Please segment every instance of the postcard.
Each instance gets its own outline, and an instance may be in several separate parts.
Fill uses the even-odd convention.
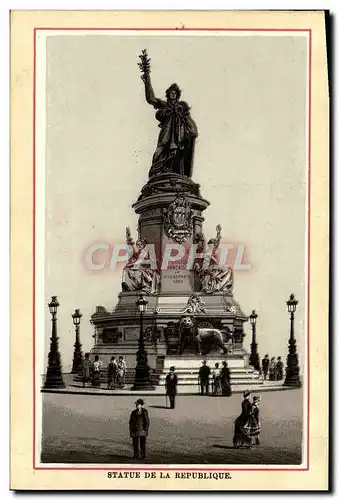
[[[12,11],[11,18],[11,487],[15,490],[191,490],[212,491],[303,490],[328,490],[328,413],[329,113],[325,12],[211,11],[204,12]]]

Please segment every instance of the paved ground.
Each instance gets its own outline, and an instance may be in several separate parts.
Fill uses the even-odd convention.
[[[241,397],[238,393],[229,398],[219,398],[195,396],[178,396],[175,410],[165,409],[165,396],[151,395],[144,397],[150,415],[151,423],[147,445],[147,463],[196,464],[299,464],[301,460],[302,416],[302,390],[294,390],[283,392],[272,392],[261,395],[261,446],[248,450],[237,450],[232,447],[233,421],[239,413]],[[128,432],[128,421],[130,413],[134,406],[135,396],[131,395],[115,397],[47,393],[42,395],[43,401],[43,421],[42,462],[47,463],[131,463],[132,447]]]

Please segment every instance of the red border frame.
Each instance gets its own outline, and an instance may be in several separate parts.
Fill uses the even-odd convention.
[[[209,472],[218,471],[256,471],[286,471],[303,472],[310,470],[310,453],[309,449],[310,437],[310,229],[311,207],[311,101],[312,79],[312,29],[293,29],[243,28],[181,28],[110,28],[106,27],[102,28],[72,28],[40,27],[34,29],[34,52],[33,75],[33,469],[41,471],[46,470],[66,470],[75,471],[79,470],[94,471],[158,471],[205,471]],[[233,31],[256,32],[303,32],[308,33],[309,37],[308,106],[308,234],[307,238],[308,254],[307,307],[307,379],[308,383],[307,398],[307,428],[306,432],[307,440],[306,467],[302,468],[235,468],[231,467],[215,468],[194,467],[196,468],[148,467],[93,467],[89,466],[85,467],[36,467],[36,359],[35,355],[36,343],[35,318],[35,237],[36,223],[35,219],[36,213],[36,35],[37,31],[57,31],[55,30],[66,31],[180,31]]]

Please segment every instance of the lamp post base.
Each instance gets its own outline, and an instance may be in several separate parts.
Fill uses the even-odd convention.
[[[46,378],[44,384],[43,389],[64,388],[66,387],[62,377],[62,375],[60,371],[51,371],[47,370]]]
[[[142,391],[146,390],[150,391],[155,390],[155,388],[152,384],[150,378],[150,373],[149,375],[150,368],[146,365],[137,365],[136,367],[134,384],[133,385],[131,389],[133,391]]]
[[[71,373],[74,374],[81,374],[83,366],[83,360],[82,356],[81,347],[80,350],[75,350],[73,358],[72,369]]]
[[[260,360],[259,355],[257,349],[257,344],[255,343],[251,343],[251,351],[249,359],[249,365],[253,366],[253,368],[257,371],[261,370],[260,369]]]
[[[300,368],[299,367],[298,356],[296,350],[296,342],[294,338],[291,338],[289,342],[289,353],[287,357],[285,376],[284,386],[300,388],[302,385],[299,375]]]
[[[285,380],[283,384],[283,386],[294,387],[299,388],[303,386],[299,377],[299,369],[298,365],[293,367],[287,367],[286,372]]]

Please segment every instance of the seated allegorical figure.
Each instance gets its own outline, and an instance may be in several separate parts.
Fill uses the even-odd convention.
[[[132,249],[132,254],[128,262],[124,267],[122,281],[122,291],[143,291],[148,294],[157,293],[159,286],[159,275],[156,269],[153,269],[150,263],[149,264],[151,257],[147,249],[147,240],[139,238],[135,245],[130,233],[129,227],[126,230],[126,242]]]
[[[218,249],[221,238],[221,226],[217,225],[217,233],[216,237],[209,240],[208,243],[208,248],[206,251],[206,244],[204,236],[200,233],[198,240],[198,244],[197,253],[210,253],[210,259],[207,267],[204,266],[204,259],[200,259],[195,265],[195,269],[198,283],[199,292],[209,294],[216,292],[222,292],[231,295],[233,291],[233,269],[226,265],[220,265],[218,261]]]

